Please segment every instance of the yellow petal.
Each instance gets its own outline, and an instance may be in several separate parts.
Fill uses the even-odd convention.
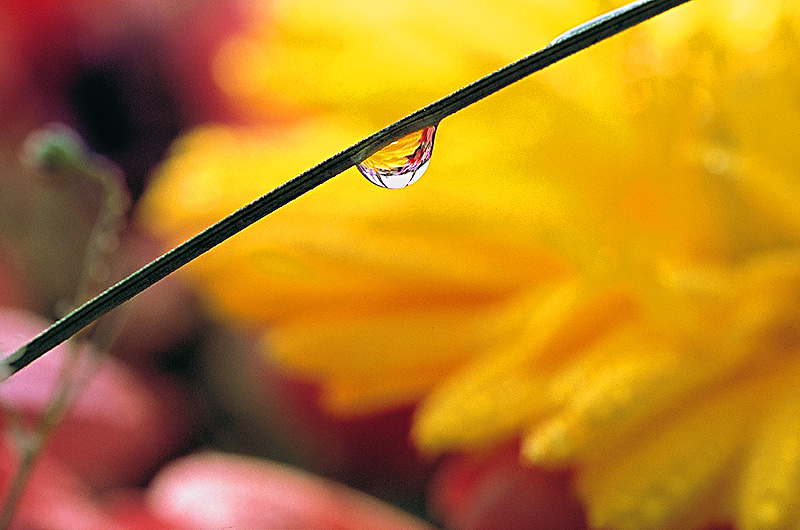
[[[571,367],[552,381],[549,388],[553,401],[562,403],[557,413],[542,423],[535,426],[523,440],[522,456],[532,463],[549,465],[563,463],[569,459],[582,459],[603,454],[612,444],[641,427],[644,421],[664,412],[666,406],[672,406],[693,387],[699,384],[696,368],[688,378],[677,354],[649,341],[639,333],[623,332],[590,349]],[[708,373],[704,380],[712,379],[717,372]]]
[[[453,447],[485,447],[513,435],[554,405],[547,398],[548,380],[572,358],[601,337],[632,317],[636,311],[627,294],[612,290],[598,294],[577,282],[572,281],[553,284],[524,298],[516,309],[524,318],[524,325],[512,340],[498,344],[433,391],[420,408],[413,434],[418,445],[427,451],[438,452]]]
[[[748,386],[738,385],[707,399],[697,401],[693,406],[654,420],[644,428],[640,434],[585,465],[578,473],[578,487],[586,504],[591,527],[645,530],[656,529],[690,528],[699,523],[708,523],[707,518],[713,516],[712,502],[716,484],[734,461],[746,440],[746,430],[760,411],[759,385],[753,384]],[[698,511],[701,521],[686,522],[696,516]]]
[[[324,404],[336,413],[363,413],[417,401],[437,383],[472,357],[514,334],[519,326],[519,317],[504,311],[497,312],[477,311],[473,308],[447,308],[398,312],[398,308],[384,308],[368,316],[308,317],[272,326],[265,339],[265,354],[270,362],[276,362],[285,370],[317,381],[322,385]]]
[[[375,126],[383,125],[485,74],[542,46],[572,23],[590,18],[599,13],[595,2],[575,1],[555,6],[545,3],[520,2],[515,9],[499,9],[489,0],[473,1],[467,10],[457,0],[447,0],[434,4],[420,0],[386,3],[357,0],[346,4],[309,0],[302,2],[279,1],[271,3],[272,11],[256,14],[247,39],[239,39],[221,52],[216,62],[217,77],[225,88],[251,111],[275,114],[283,106],[324,109],[335,112],[346,109],[349,114],[361,114]],[[311,72],[315,81],[308,82]]]
[[[773,399],[757,423],[758,428],[744,468],[736,518],[737,526],[743,530],[776,530],[796,528],[800,521],[800,367],[796,362],[794,366],[782,366],[778,385],[772,389]]]

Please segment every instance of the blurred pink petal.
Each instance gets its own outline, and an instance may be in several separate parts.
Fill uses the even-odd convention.
[[[164,461],[186,445],[196,420],[188,401],[178,388],[164,381],[143,381],[122,364],[104,356],[96,373],[76,404],[56,430],[48,446],[49,450],[91,484],[102,487],[140,482],[149,477]],[[60,345],[0,385],[0,400],[31,418],[38,417],[45,408],[64,361],[67,349]],[[32,314],[10,309],[0,309],[0,350],[10,352],[47,327],[48,323]]]
[[[142,491],[126,491],[115,493],[113,497],[107,502],[106,511],[111,520],[113,520],[115,530],[190,530],[185,527],[167,521],[155,515],[150,509]]]
[[[280,528],[288,530],[313,529],[317,530],[352,529],[389,530],[431,530],[427,524],[375,499],[351,489],[288,467],[265,461],[215,453],[205,453],[184,458],[169,465],[156,476],[150,490],[149,501],[155,514],[167,520],[198,530],[225,527],[256,529]]]
[[[44,454],[38,462],[28,482],[20,503],[17,509],[11,526],[12,530],[69,530],[73,529],[90,530],[106,530],[111,528],[111,522],[92,501],[88,487],[71,471],[49,454]],[[11,479],[17,468],[17,454],[7,438],[3,436],[0,440],[0,498],[5,499]]]

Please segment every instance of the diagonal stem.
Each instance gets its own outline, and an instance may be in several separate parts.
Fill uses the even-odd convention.
[[[437,124],[444,118],[529,75],[547,67],[594,44],[688,1],[684,0],[639,0],[582,24],[560,36],[543,48],[482,78],[380,130],[295,177],[233,213],[171,250],[76,309],[0,362],[0,380],[9,377],[95,320],[235,234],[300,196],[363,160],[387,145],[414,131]]]

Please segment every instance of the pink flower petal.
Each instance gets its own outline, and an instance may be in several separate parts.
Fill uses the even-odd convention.
[[[110,521],[94,503],[90,496],[89,488],[70,470],[49,454],[43,454],[39,460],[28,483],[15,513],[11,528],[18,530],[63,530],[67,529],[98,530],[107,530],[112,528]],[[1,437],[0,442],[0,497],[5,500],[12,475],[16,473],[18,455],[6,437]]]
[[[428,525],[392,507],[351,489],[288,467],[265,461],[215,453],[205,453],[184,458],[171,464],[156,477],[151,487],[149,501],[154,513],[167,520],[199,530],[226,527],[255,529],[266,528],[329,530],[351,528],[368,528],[374,530],[431,530]]]
[[[109,357],[103,357],[96,373],[76,404],[56,430],[48,446],[49,450],[96,487],[142,482],[162,463],[187,443],[196,418],[185,396],[174,386],[162,381],[144,381],[122,364]],[[62,345],[49,352],[0,385],[0,402],[36,419],[45,409],[66,357],[68,346]],[[6,352],[12,351],[46,327],[48,323],[29,313],[8,309],[0,309],[0,349]]]

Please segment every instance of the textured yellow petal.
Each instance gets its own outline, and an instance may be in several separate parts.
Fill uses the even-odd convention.
[[[736,518],[738,528],[745,530],[776,530],[796,528],[800,520],[800,366],[795,362],[793,366],[781,366],[779,380],[772,390],[774,399],[763,412],[763,417],[757,420],[758,430],[744,468]]]
[[[512,435],[553,405],[547,398],[547,380],[571,358],[624,321],[629,320],[634,312],[631,302],[626,295],[613,291],[597,294],[578,283],[568,282],[549,287],[542,292],[533,293],[518,310],[524,312],[525,324],[514,339],[506,343],[499,343],[482,357],[438,387],[421,406],[413,435],[418,444],[427,451],[438,452],[453,447],[484,447]]]
[[[729,388],[710,399],[699,400],[689,407],[653,421],[634,438],[606,453],[604,457],[587,463],[578,473],[578,486],[587,508],[589,522],[592,527],[642,530],[657,529],[689,528],[685,521],[693,516],[693,512],[709,513],[708,505],[717,485],[747,441],[746,430],[758,416],[763,404],[757,383],[746,386],[740,385]]]
[[[624,333],[591,349],[562,375],[552,381],[549,390],[555,401],[563,403],[556,414],[531,430],[523,440],[522,456],[532,463],[549,465],[600,455],[623,436],[630,434],[645,421],[660,413],[668,406],[672,406],[690,389],[699,383],[696,366],[689,378],[682,374],[684,369],[675,353],[648,343],[648,339],[637,334]],[[706,369],[704,380],[712,379],[717,372]]]
[[[606,448],[624,436],[642,428],[642,422],[675,406],[714,382],[728,379],[748,363],[758,362],[765,349],[770,352],[771,362],[784,356],[794,356],[800,345],[800,256],[795,251],[762,255],[732,270],[671,269],[669,273],[676,295],[690,297],[691,301],[680,300],[683,318],[693,318],[696,322],[659,335],[652,329],[643,328],[637,331],[615,335],[591,349],[550,383],[550,395],[559,408],[554,416],[532,428],[523,445],[523,454],[533,462],[550,464],[602,454]],[[677,344],[662,341],[682,328],[684,334]],[[658,318],[669,318],[671,324],[676,324],[670,309]]]
[[[365,372],[384,369],[399,363],[425,363],[433,359],[441,359],[449,363],[453,360],[461,360],[498,342],[504,342],[518,333],[523,321],[523,313],[513,314],[505,307],[477,311],[473,308],[446,308],[405,313],[394,310],[387,310],[367,316],[333,318],[329,315],[294,319],[290,322],[275,325],[268,335],[269,355],[280,362],[289,362],[297,368],[314,371],[347,373],[353,370]]]
[[[660,264],[659,281],[664,290],[655,289],[658,306],[650,305],[656,319],[665,327],[664,332],[673,336],[675,340],[683,340],[700,356],[712,355],[714,362],[725,364],[747,359],[754,360],[769,351],[772,358],[782,355],[792,356],[800,343],[800,334],[797,330],[800,324],[800,254],[795,248],[757,253],[735,266]],[[687,361],[698,362],[688,355]]]
[[[478,449],[485,448],[514,436],[525,424],[541,414],[546,406],[546,377],[542,374],[520,374],[518,363],[505,359],[506,363],[498,362],[479,373],[471,373],[465,377],[458,374],[426,398],[424,405],[419,410],[412,435],[417,445],[426,452],[438,453],[451,449]]]
[[[525,319],[527,333],[508,344],[498,344],[484,357],[464,369],[435,390],[425,401],[419,411],[412,435],[420,447],[427,451],[438,452],[454,447],[479,447],[488,445],[511,434],[532,417],[540,413],[540,407],[546,403],[542,398],[544,374],[532,375],[522,368],[539,353],[534,349],[548,342],[552,335],[561,327],[566,316],[572,311],[581,293],[575,282],[556,285],[533,295],[530,301],[538,299],[538,303],[525,304],[520,308]],[[528,311],[536,311],[531,315],[524,315]]]

